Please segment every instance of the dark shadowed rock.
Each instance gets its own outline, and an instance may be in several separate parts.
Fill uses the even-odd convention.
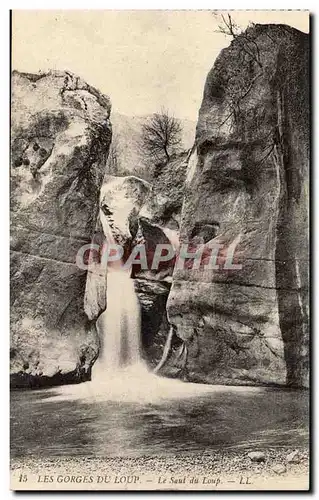
[[[90,243],[97,217],[99,193],[105,171],[105,167],[111,136],[111,127],[109,119],[111,106],[108,98],[76,76],[67,72],[53,72],[38,74],[27,74],[14,71],[12,77],[12,121],[11,218],[12,255],[11,268],[11,365],[12,381],[15,386],[49,385],[59,383],[78,382],[89,377],[91,366],[97,355],[97,340],[95,331],[84,312],[83,301],[87,272],[75,264],[78,250],[84,245]]]
[[[309,127],[308,77],[309,49],[308,35],[284,25],[256,25],[237,38],[221,52],[207,78],[197,126],[196,143],[188,163],[180,232],[181,241],[223,245],[216,270],[201,268],[195,271],[191,269],[176,270],[168,302],[168,316],[187,349],[187,371],[189,380],[231,384],[287,384],[291,386],[307,386],[308,368],[308,276],[308,183]],[[234,245],[234,264],[242,264],[242,269],[224,269],[226,251]]]
[[[135,278],[134,282],[135,288],[141,307],[141,322],[142,342],[145,358],[150,367],[154,368],[161,359],[163,350],[166,340],[169,327],[166,312],[166,303],[170,287],[169,283],[162,281],[139,278]]]

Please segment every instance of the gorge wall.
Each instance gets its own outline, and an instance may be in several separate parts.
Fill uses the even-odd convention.
[[[111,107],[109,99],[81,79],[70,73],[53,71],[48,73],[27,74],[14,71],[12,76],[11,179],[11,379],[13,386],[37,386],[81,381],[89,378],[91,367],[98,354],[98,341],[95,330],[85,313],[83,301],[86,282],[86,271],[79,268],[74,261],[81,246],[90,243],[96,224],[99,194],[103,178],[111,136],[111,127],[109,119]]]
[[[207,78],[197,126],[196,142],[188,167],[181,221],[181,242],[199,241],[207,244],[215,242],[226,248],[236,243],[235,260],[243,269],[230,270],[184,269],[174,271],[172,288],[168,300],[168,317],[178,336],[184,341],[186,355],[184,369],[187,380],[232,384],[287,384],[291,386],[307,386],[308,368],[308,222],[309,119],[309,36],[285,25],[257,25],[248,29],[221,52]]]

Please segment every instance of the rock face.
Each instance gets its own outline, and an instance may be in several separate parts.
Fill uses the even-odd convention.
[[[152,219],[162,226],[175,230],[179,230],[181,212],[184,196],[184,191],[186,172],[188,161],[188,153],[183,152],[173,157],[165,164],[160,164],[156,166],[153,183],[152,182],[153,198],[152,196],[153,206],[151,207]]]
[[[141,307],[141,328],[143,351],[145,360],[151,368],[155,368],[161,358],[168,334],[169,328],[166,311],[166,303],[170,288],[170,284],[164,281],[139,278],[135,278],[134,282],[136,291]]]
[[[180,232],[182,243],[197,242],[223,245],[216,269],[189,269],[175,270],[168,305],[169,320],[184,343],[187,354],[185,368],[189,380],[231,384],[287,384],[291,386],[306,386],[308,373],[308,225],[309,77],[308,73],[309,53],[308,36],[291,27],[280,25],[256,25],[237,38],[220,54],[207,78],[197,128],[196,143],[189,161]],[[225,253],[230,246],[235,255],[233,261],[242,269],[224,269]]]
[[[99,192],[105,172],[105,167],[111,136],[111,127],[109,119],[111,106],[108,98],[79,78],[68,72],[51,72],[44,74],[27,74],[14,71],[12,77],[12,104],[11,231],[12,240],[11,253],[11,334],[11,374],[13,386],[31,386],[80,381],[90,377],[90,368],[97,355],[98,344],[95,332],[84,312],[83,301],[87,273],[76,265],[76,254],[83,245],[90,243],[95,227],[98,208]]]

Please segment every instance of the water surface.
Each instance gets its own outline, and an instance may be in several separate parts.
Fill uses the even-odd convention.
[[[264,388],[205,386],[165,380],[165,397],[154,397],[155,378],[148,386],[144,378],[144,391],[138,393],[135,399],[127,392],[127,402],[123,393],[121,398],[114,395],[114,391],[98,397],[89,383],[61,388],[35,391],[13,391],[11,395],[11,435],[12,457],[24,457],[93,456],[97,457],[130,456],[162,456],[183,453],[197,453],[220,449],[257,449],[282,447],[295,448],[307,446],[308,410],[308,392]],[[170,397],[167,387],[171,387],[172,393]]]

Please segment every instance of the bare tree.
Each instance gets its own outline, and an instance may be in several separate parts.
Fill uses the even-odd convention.
[[[222,23],[218,27],[217,32],[230,36],[236,39],[242,51],[254,61],[257,63],[260,68],[262,68],[262,65],[260,59],[259,47],[253,38],[249,35],[248,31],[243,31],[240,27],[233,19],[230,14],[227,14],[227,17],[221,14]],[[249,26],[254,26],[251,22]]]
[[[235,123],[239,123],[242,115],[242,104],[244,100],[249,94],[255,83],[263,74],[263,67],[261,62],[260,51],[256,38],[256,31],[253,23],[249,23],[248,27],[245,31],[235,22],[230,14],[220,14],[221,21],[216,32],[232,37],[237,50],[238,55],[233,64],[228,66],[227,71],[221,80],[221,85],[227,90],[225,100],[228,107],[229,111],[221,126],[229,120],[231,120]],[[214,17],[218,17],[216,13],[213,13]]]
[[[181,138],[182,128],[179,120],[172,116],[170,116],[167,110],[162,109],[160,113],[154,113],[148,121],[142,125],[142,129],[140,147],[142,154],[146,158],[158,161],[169,161],[172,155],[177,152],[181,145]]]

